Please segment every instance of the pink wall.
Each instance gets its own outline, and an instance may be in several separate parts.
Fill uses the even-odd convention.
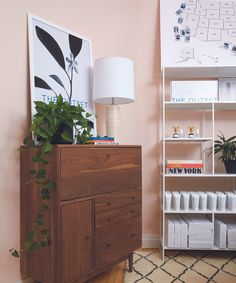
[[[0,127],[1,131],[0,152],[0,237],[0,283],[13,283],[20,279],[19,268],[19,261],[8,254],[8,249],[12,247],[19,247],[19,154],[17,150],[27,130],[27,122],[29,118],[29,83],[27,37],[27,16],[28,12],[46,19],[61,26],[90,38],[93,44],[93,59],[105,56],[126,56],[135,61],[135,78],[136,100],[133,104],[121,106],[121,139],[124,144],[141,144],[143,148],[143,189],[144,193],[143,218],[143,228],[144,234],[157,234],[159,218],[158,197],[159,182],[158,171],[158,158],[159,146],[158,142],[159,112],[158,84],[159,78],[159,33],[158,0],[74,0],[70,1],[56,0],[29,1],[25,0],[1,1],[0,18],[0,26],[1,42],[0,47],[1,61],[0,76],[1,80]],[[98,123],[100,134],[104,134],[103,107],[99,107],[98,112],[100,116]]]

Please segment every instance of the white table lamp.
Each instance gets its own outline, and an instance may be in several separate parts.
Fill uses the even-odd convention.
[[[119,141],[119,133],[120,129],[119,124],[119,105],[134,102],[134,80],[133,63],[130,59],[121,57],[108,57],[106,58],[102,58],[95,61],[94,71],[93,92],[93,101],[96,103],[107,104],[106,109],[106,135],[109,136],[114,137],[115,141]]]

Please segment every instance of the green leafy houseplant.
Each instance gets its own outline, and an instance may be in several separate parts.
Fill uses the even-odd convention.
[[[218,154],[218,159],[222,161],[224,163],[226,170],[227,173],[236,173],[236,136],[233,136],[227,139],[225,137],[221,132],[221,135],[216,136],[220,139],[216,140],[215,139],[214,148],[214,152],[217,156]]]
[[[47,226],[45,219],[45,213],[49,210],[52,194],[56,187],[55,181],[51,179],[48,173],[47,166],[50,162],[50,156],[53,147],[52,145],[56,143],[74,143],[84,144],[89,137],[91,137],[91,132],[93,128],[93,122],[89,119],[91,119],[92,114],[86,112],[79,106],[74,106],[63,100],[62,96],[58,95],[56,103],[50,102],[49,104],[39,101],[35,102],[36,113],[33,117],[31,128],[29,136],[24,139],[24,144],[30,147],[33,151],[33,156],[32,160],[35,165],[35,167],[29,171],[29,173],[33,179],[29,181],[35,182],[39,190],[40,200],[40,204],[34,219],[34,224],[31,230],[27,234],[24,245],[24,248],[20,251],[13,248],[8,251],[15,257],[19,257],[22,252],[32,251],[48,245],[50,241],[50,230]],[[75,129],[75,135],[73,140],[73,129]],[[32,139],[31,130],[33,133],[35,139]]]

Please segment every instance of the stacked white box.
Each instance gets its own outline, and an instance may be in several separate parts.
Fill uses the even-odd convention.
[[[166,217],[166,221],[165,230],[167,242],[166,243],[168,248],[186,248],[187,246],[187,239],[188,233],[187,228],[187,224],[180,215],[169,215]]]
[[[213,223],[208,219],[204,216],[200,215],[183,215],[183,218],[188,225],[188,232],[189,236],[188,241],[188,247],[191,248],[196,248],[200,249],[209,248],[213,248],[213,240],[214,235],[213,230]]]
[[[181,224],[181,248],[187,248],[188,244],[187,246],[188,242],[188,226],[187,224],[182,217],[183,216],[178,216],[178,219]]]
[[[227,229],[227,247],[230,249],[236,249],[236,224],[234,220],[226,220],[225,223],[226,221]]]
[[[218,220],[220,219],[215,218],[214,229],[214,241],[216,246],[221,249],[225,249],[226,247],[226,242],[227,228],[226,224],[222,221]]]
[[[165,231],[167,243],[166,243],[168,247],[173,248],[174,248],[174,235],[175,231],[174,222],[172,219],[172,216],[168,215],[167,217],[166,215],[165,230]]]
[[[181,238],[182,234],[181,230],[182,226],[181,228],[181,223],[178,218],[178,216],[175,216],[174,219],[174,225],[175,229],[174,234],[174,246],[177,248],[181,248],[181,244],[182,240]]]

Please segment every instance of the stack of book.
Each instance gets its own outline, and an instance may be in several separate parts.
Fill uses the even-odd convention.
[[[214,232],[215,244],[218,248],[223,249],[227,248],[226,247],[226,239],[227,225],[222,221],[216,218],[215,217],[214,226]]]
[[[227,247],[230,249],[236,249],[236,225],[235,220],[229,219],[228,219],[224,222],[226,222],[227,228]]]
[[[236,249],[236,226],[235,219],[228,219],[224,217],[220,217],[222,218],[220,219],[215,218],[215,245],[220,248],[223,249],[227,248],[230,249]]]
[[[165,224],[166,232],[167,246],[170,248],[187,248],[187,243],[188,233],[187,228],[188,230],[187,224],[184,220],[180,215],[168,215],[166,218],[166,226]]]
[[[214,240],[213,223],[203,215],[183,215],[183,219],[184,219],[188,226],[188,232],[189,236],[188,241],[188,247],[190,248],[203,249],[208,248],[206,249],[213,248],[214,242]]]
[[[166,174],[199,174],[203,173],[203,161],[201,160],[167,160],[166,163]]]
[[[87,144],[102,145],[116,145],[120,144],[119,142],[115,141],[113,137],[109,137],[105,136],[101,137],[102,136],[98,136],[94,137],[90,137],[86,142]]]

